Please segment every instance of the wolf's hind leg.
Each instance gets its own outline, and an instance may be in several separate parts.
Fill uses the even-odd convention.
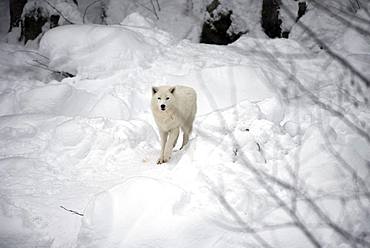
[[[181,128],[183,132],[183,142],[181,147],[180,150],[184,148],[184,146],[188,143],[190,134],[192,130],[192,126],[188,127],[181,127]]]
[[[178,130],[177,134],[173,143],[173,149],[175,147],[179,136],[179,128],[177,128]],[[176,134],[175,132],[174,136]]]

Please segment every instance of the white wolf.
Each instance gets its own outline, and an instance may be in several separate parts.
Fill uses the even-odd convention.
[[[183,86],[161,86],[157,87],[152,87],[152,94],[151,107],[153,115],[159,130],[161,141],[161,153],[157,162],[158,164],[165,163],[170,159],[173,147],[175,147],[179,134],[179,128],[181,128],[183,135],[183,142],[180,150],[188,143],[190,134],[192,130],[194,120],[197,108],[196,101],[197,99],[195,90],[189,87]]]

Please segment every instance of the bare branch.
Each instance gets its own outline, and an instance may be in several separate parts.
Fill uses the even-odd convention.
[[[261,187],[263,187],[272,199],[280,206],[281,206],[284,211],[287,212],[297,226],[312,244],[314,247],[320,248],[321,245],[317,238],[312,234],[304,223],[302,219],[300,219],[296,213],[290,208],[288,206],[274,191],[268,183],[262,172],[255,167],[248,159],[241,149],[240,156],[241,164],[245,166],[250,172],[252,172]],[[213,109],[217,109],[217,105],[215,100],[209,90],[201,79],[201,85],[207,97],[208,101],[213,108]],[[220,123],[226,131],[226,121],[220,112],[216,112]],[[236,146],[240,146],[236,138],[231,131],[226,132]],[[202,78],[201,74],[199,74],[199,78]]]
[[[48,0],[43,0],[51,7],[59,14],[70,24],[76,24],[72,22],[65,17],[61,11],[60,11],[55,7],[51,4],[50,3]]]
[[[359,26],[352,23],[351,21],[354,20],[365,25],[370,26],[370,21],[364,18],[359,17],[353,14],[343,10],[335,6],[327,4],[323,4],[322,2],[315,0],[310,0],[311,3],[317,8],[322,10],[332,16],[339,21],[349,27],[354,29],[360,33],[370,37],[370,33],[368,29],[365,29]],[[340,15],[332,10],[333,9],[337,10],[341,15]],[[343,17],[344,16],[345,16],[351,19],[352,20],[349,20]]]
[[[159,0],[155,0],[158,10],[159,11],[161,11],[161,6],[160,8]]]
[[[94,1],[87,6],[84,11],[83,18],[83,23],[85,23],[85,17],[87,13],[87,10],[92,6],[97,3],[103,1],[101,0],[96,0]]]
[[[272,247],[272,246],[267,243],[255,230],[246,223],[243,219],[234,209],[228,202],[222,193],[218,192],[216,187],[203,173],[203,177],[207,182],[210,186],[212,191],[217,197],[221,205],[229,212],[240,227],[244,232],[252,234],[253,238],[263,247],[273,248]]]
[[[314,32],[303,23],[298,21],[296,25],[300,26],[303,30],[309,34],[310,38],[314,40],[318,45],[322,47],[327,54],[334,59],[347,68],[353,73],[360,78],[363,83],[369,88],[370,86],[370,80],[359,71],[345,59],[336,53],[326,44],[320,39],[318,37]],[[288,15],[292,20],[295,20],[295,16],[282,2],[281,6]]]
[[[20,49],[12,51],[9,51],[1,49],[0,50],[5,51],[11,53],[22,52],[27,53],[31,53],[39,56],[47,60],[49,60],[49,58],[36,51],[28,50],[24,50]]]
[[[158,20],[159,18],[159,17],[157,13],[156,9],[154,5],[153,0],[150,0],[150,2],[152,6],[153,12],[155,15]]]

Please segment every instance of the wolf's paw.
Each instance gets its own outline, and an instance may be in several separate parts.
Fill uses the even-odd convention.
[[[162,156],[157,160],[157,164],[167,163],[170,159],[170,158],[171,157],[167,156],[162,157]]]
[[[167,163],[165,162],[169,161],[164,159],[165,158],[160,158],[157,160],[157,164]]]

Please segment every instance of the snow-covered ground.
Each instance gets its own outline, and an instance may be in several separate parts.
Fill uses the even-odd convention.
[[[357,242],[369,246],[370,220],[369,184],[370,180],[369,104],[365,99],[370,91],[338,63],[323,53],[313,53],[296,41],[284,39],[271,40],[243,37],[230,46],[204,45],[178,39],[184,35],[174,32],[174,36],[158,28],[152,21],[134,12],[119,25],[75,25],[58,27],[47,32],[42,38],[38,50],[26,49],[22,46],[0,43],[0,247],[126,247],[213,247],[310,247],[317,242],[326,247],[351,247]],[[182,84],[195,88],[198,94],[198,111],[189,145],[179,152],[178,145],[168,164],[156,165],[159,148],[158,132],[150,111],[151,85]],[[340,51],[369,79],[366,67],[370,60],[369,38],[349,30],[335,40],[335,51]],[[46,68],[67,72],[77,76],[63,79]]]

